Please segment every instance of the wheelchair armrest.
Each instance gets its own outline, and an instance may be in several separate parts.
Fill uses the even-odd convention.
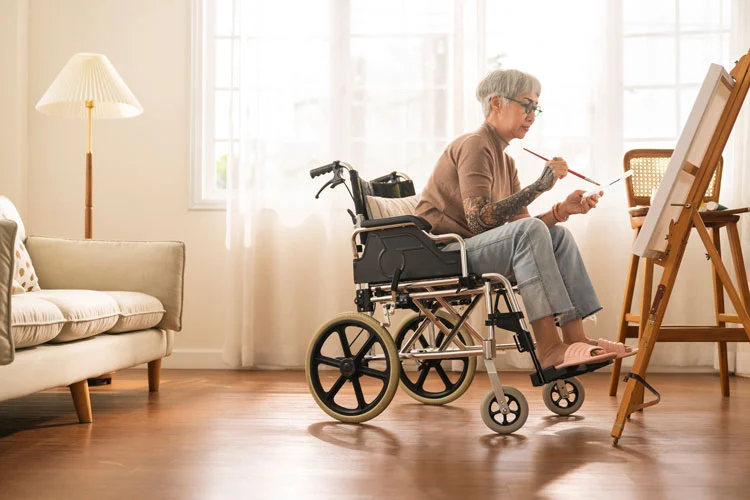
[[[361,228],[373,228],[397,224],[408,223],[412,223],[417,226],[420,230],[429,231],[433,228],[426,220],[418,216],[412,215],[402,215],[398,216],[378,219],[366,220],[361,223]]]

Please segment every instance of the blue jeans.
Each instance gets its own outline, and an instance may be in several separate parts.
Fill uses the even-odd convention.
[[[602,308],[589,277],[574,238],[568,229],[558,225],[548,228],[544,222],[537,218],[530,217],[508,223],[465,240],[469,270],[475,274],[500,273],[516,284],[523,300],[530,323],[548,316],[555,315],[559,325],[594,314]],[[450,243],[443,250],[459,250],[459,243]]]

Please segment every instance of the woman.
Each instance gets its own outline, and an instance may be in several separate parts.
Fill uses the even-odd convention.
[[[592,341],[584,333],[582,319],[598,311],[601,307],[571,233],[559,224],[575,214],[586,214],[597,205],[599,194],[583,197],[584,191],[576,190],[544,213],[531,217],[526,207],[542,193],[551,189],[557,180],[566,177],[568,170],[565,160],[556,157],[546,163],[541,176],[522,190],[513,159],[503,152],[511,140],[524,138],[541,110],[537,104],[542,87],[535,77],[517,70],[495,70],[478,84],[476,95],[483,108],[486,121],[477,131],[460,136],[450,144],[439,159],[416,208],[416,213],[432,224],[434,234],[456,233],[465,238],[469,265],[474,273],[500,273],[517,283],[536,339],[537,351],[542,367],[560,368],[605,361],[634,354],[636,350],[604,339]],[[456,250],[459,244],[451,243],[445,250]],[[562,340],[558,334],[556,323],[562,328]]]

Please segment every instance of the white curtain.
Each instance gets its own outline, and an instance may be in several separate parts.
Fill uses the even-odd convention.
[[[337,313],[355,310],[350,247],[351,223],[345,209],[352,205],[343,186],[312,199],[325,177],[310,180],[308,170],[336,159],[349,162],[367,179],[395,170],[407,172],[421,189],[445,145],[459,134],[476,129],[484,119],[473,95],[477,81],[495,66],[514,67],[536,74],[543,84],[541,102],[544,112],[522,144],[545,155],[566,157],[572,168],[604,181],[622,172],[623,138],[622,60],[612,56],[620,51],[620,11],[612,9],[618,2],[581,1],[574,3],[537,0],[517,5],[493,0],[369,1],[363,0],[235,1],[233,81],[238,88],[231,107],[239,111],[232,124],[240,130],[240,148],[231,152],[228,166],[227,246],[231,281],[225,361],[233,367],[296,368],[303,366],[307,343],[319,326]],[[624,191],[613,190],[592,215],[571,219],[568,225],[576,236],[605,310],[585,325],[589,336],[615,339],[632,237]],[[712,321],[710,270],[698,248],[682,264],[706,268],[704,275],[692,273],[684,290],[673,295],[667,317],[690,325]],[[658,346],[651,365],[672,366],[712,366],[715,347],[704,344]],[[515,157],[523,185],[537,178],[543,164],[513,143],[508,152]],[[573,189],[587,189],[587,185],[571,177],[531,205],[531,213],[542,212]],[[528,355],[510,352],[498,358],[501,368],[529,368]],[[475,327],[482,327],[481,318],[474,318]]]
[[[303,365],[308,342],[318,327],[337,313],[355,310],[350,243],[352,223],[345,209],[354,207],[344,186],[323,191],[319,200],[312,197],[330,175],[311,180],[308,170],[338,160],[350,162],[366,180],[396,170],[407,172],[418,182],[424,183],[434,162],[450,138],[466,127],[462,120],[465,109],[473,110],[471,128],[479,125],[478,110],[464,106],[465,94],[456,95],[461,83],[454,75],[466,75],[466,81],[477,82],[476,10],[473,3],[444,0],[430,2],[319,0],[311,1],[234,1],[236,35],[233,80],[239,89],[232,107],[239,109],[240,146],[228,163],[227,243],[231,286],[225,360],[232,367],[299,368]],[[473,39],[470,47],[456,45],[456,39]],[[463,37],[464,23],[469,24],[471,36]]]
[[[733,129],[731,173],[731,206],[738,207],[750,206],[750,109],[750,103],[747,98]],[[750,48],[750,0],[734,0],[733,4],[730,47],[735,59],[747,53]],[[750,377],[750,343],[740,343],[735,346],[734,359],[736,373]],[[746,214],[740,219],[739,230],[746,265],[750,263],[750,217]]]

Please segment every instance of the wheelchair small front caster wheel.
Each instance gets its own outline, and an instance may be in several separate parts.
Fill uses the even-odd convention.
[[[401,361],[400,379],[402,388],[412,398],[426,405],[442,405],[453,401],[460,397],[470,386],[476,370],[477,359],[474,355],[459,358],[415,360],[406,358]],[[436,325],[430,323],[425,326],[420,335],[411,347],[410,351],[434,349],[441,345],[446,336]],[[407,318],[399,327],[395,340],[398,351],[424,321],[430,322],[425,316],[414,315]],[[449,314],[442,310],[437,313],[438,320],[451,330],[455,324]],[[460,329],[457,338],[465,345],[472,345],[471,335],[464,329]],[[430,338],[435,339],[431,344]]]
[[[316,402],[328,415],[342,422],[359,423],[372,419],[383,411],[392,400],[398,386],[400,368],[397,349],[391,336],[375,319],[363,313],[344,313],[336,316],[321,327],[312,339],[306,356],[305,369],[309,389]]]
[[[480,408],[482,419],[487,426],[492,430],[501,434],[509,434],[514,432],[521,428],[525,423],[529,414],[529,407],[526,398],[520,391],[513,387],[507,386],[503,386],[503,390],[508,408],[508,413],[503,413],[494,393],[491,389],[483,398]]]
[[[554,413],[561,416],[573,415],[582,405],[585,399],[585,391],[582,383],[575,376],[568,379],[562,379],[551,382],[544,386],[542,394],[544,403],[547,408]]]

